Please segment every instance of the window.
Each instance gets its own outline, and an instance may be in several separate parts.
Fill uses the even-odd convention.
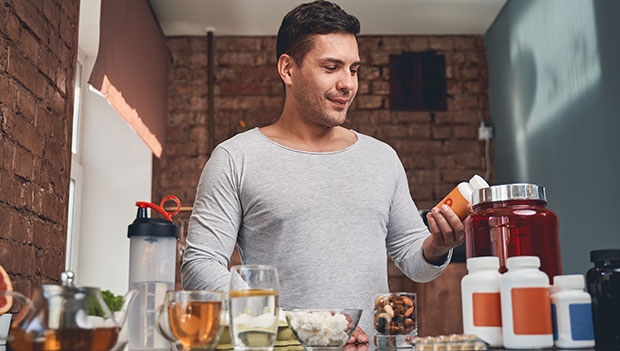
[[[394,110],[446,110],[446,101],[445,56],[436,54],[436,52],[411,53],[405,53],[398,55],[390,55],[389,59],[390,75],[390,108]]]
[[[79,209],[80,207],[83,166],[82,165],[79,151],[81,106],[82,88],[82,61],[78,54],[74,92],[73,126],[72,127],[72,143],[71,148],[72,152],[71,165],[71,176],[69,194],[66,251],[66,255],[65,270],[76,270],[77,252],[79,248],[79,237],[78,233],[79,223]]]

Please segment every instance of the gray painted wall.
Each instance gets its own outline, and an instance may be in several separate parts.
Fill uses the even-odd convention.
[[[485,35],[490,77],[490,99],[491,117],[495,128],[494,143],[494,158],[497,184],[520,182],[536,183],[547,187],[548,207],[559,215],[563,273],[584,273],[590,267],[589,250],[603,248],[620,248],[620,230],[616,222],[620,217],[620,71],[620,29],[616,23],[620,12],[620,0],[509,0]]]

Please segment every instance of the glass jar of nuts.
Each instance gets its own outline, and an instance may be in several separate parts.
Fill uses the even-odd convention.
[[[380,294],[374,299],[374,313],[373,317],[375,330],[375,345],[381,348],[410,348],[418,331],[416,294],[407,292],[396,292]]]

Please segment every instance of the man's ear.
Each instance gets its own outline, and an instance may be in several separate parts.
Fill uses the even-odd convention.
[[[286,86],[292,85],[292,76],[295,70],[296,66],[291,56],[287,54],[283,54],[279,57],[277,66],[279,75]]]

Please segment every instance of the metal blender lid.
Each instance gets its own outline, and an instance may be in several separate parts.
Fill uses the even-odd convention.
[[[545,187],[540,185],[523,183],[517,183],[513,184],[508,184],[492,186],[487,188],[480,189],[472,193],[472,204],[475,205],[481,203],[512,200],[539,200],[546,201],[546,196]]]

